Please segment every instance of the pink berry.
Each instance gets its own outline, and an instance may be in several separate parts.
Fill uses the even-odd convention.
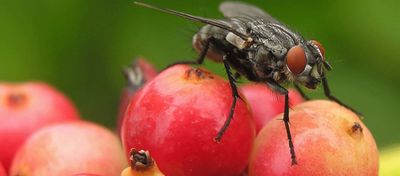
[[[42,129],[33,134],[17,152],[10,171],[11,175],[50,176],[72,175],[82,173],[86,173],[109,176],[119,175],[123,168],[127,167],[127,163],[119,140],[113,133],[105,128],[93,123],[82,121],[73,122],[49,126]]]
[[[10,165],[16,151],[28,137],[32,133],[46,125],[79,119],[79,114],[74,106],[67,97],[47,84],[38,82],[31,82],[19,84],[6,83],[0,83],[0,142],[0,160],[4,165],[5,169],[9,170]]]
[[[249,167],[249,176],[276,176],[280,175],[295,176],[306,176],[310,175],[317,176],[353,175],[374,176],[378,175],[378,153],[376,144],[372,135],[356,114],[345,108],[333,102],[325,100],[317,100],[300,104],[294,108],[290,113],[290,124],[298,165],[291,165],[291,159],[284,125],[282,120],[277,120],[283,116],[276,117],[261,130],[256,139],[254,147],[252,151]]]

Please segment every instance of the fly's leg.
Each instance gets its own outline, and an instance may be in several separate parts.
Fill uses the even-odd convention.
[[[164,70],[175,65],[182,64],[199,65],[201,65],[204,61],[209,48],[210,48],[210,43],[213,41],[215,41],[215,38],[213,37],[209,37],[205,42],[204,47],[201,51],[198,57],[195,61],[179,61],[171,64],[167,66]]]
[[[241,98],[237,90],[236,81],[232,74],[231,69],[227,60],[226,56],[224,56],[223,59],[223,61],[225,68],[229,81],[231,87],[233,99],[229,113],[229,114],[224,124],[220,130],[218,131],[217,136],[213,139],[218,142],[219,142],[227,129],[230,123],[233,118],[233,116],[236,104],[238,98]]]
[[[337,103],[352,111],[358,115],[360,116],[364,116],[361,113],[347,105],[342,102],[334,96],[332,95],[328,85],[328,82],[325,76],[323,74],[322,77],[322,82],[325,96],[329,99],[336,102]]]
[[[241,74],[237,72],[235,72],[235,74],[233,76],[234,80],[236,81],[241,78]]]
[[[301,95],[305,100],[310,100],[310,99],[303,91],[299,86],[300,85],[294,84],[295,88]]]
[[[283,119],[287,136],[289,144],[290,153],[291,155],[292,165],[296,165],[297,163],[294,147],[293,143],[290,129],[289,124],[289,99],[288,90],[283,87],[274,81],[272,80],[266,83],[269,85],[272,89],[285,96],[284,111],[284,115]]]

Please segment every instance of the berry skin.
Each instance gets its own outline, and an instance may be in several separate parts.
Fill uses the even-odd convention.
[[[4,168],[0,162],[0,176],[7,176],[7,174]]]

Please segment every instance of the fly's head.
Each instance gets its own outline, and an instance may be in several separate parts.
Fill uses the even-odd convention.
[[[301,42],[297,45],[294,46],[287,51],[285,59],[286,63],[286,75],[292,80],[296,83],[303,85],[311,89],[315,89],[317,85],[321,82],[321,78],[325,76],[325,70],[330,70],[331,68],[325,59],[325,50],[322,45],[318,42],[314,40],[307,41]]]

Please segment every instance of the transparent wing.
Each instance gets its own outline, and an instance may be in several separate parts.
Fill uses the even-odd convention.
[[[273,17],[263,10],[253,5],[248,4],[240,2],[232,2],[228,1],[220,4],[219,9],[223,14],[226,18],[243,17],[243,16],[254,17],[262,18],[266,22],[280,23],[280,22],[273,18]]]
[[[207,24],[221,28],[231,32],[243,39],[246,40],[248,39],[248,36],[245,34],[241,32],[236,29],[232,28],[232,25],[229,23],[223,20],[210,19],[208,18],[196,16],[189,14],[177,11],[170,9],[157,7],[152,5],[140,2],[135,2],[137,1],[133,2],[138,5],[152,9],[159,11],[177,16],[178,16],[194,21],[200,22],[206,24]]]

